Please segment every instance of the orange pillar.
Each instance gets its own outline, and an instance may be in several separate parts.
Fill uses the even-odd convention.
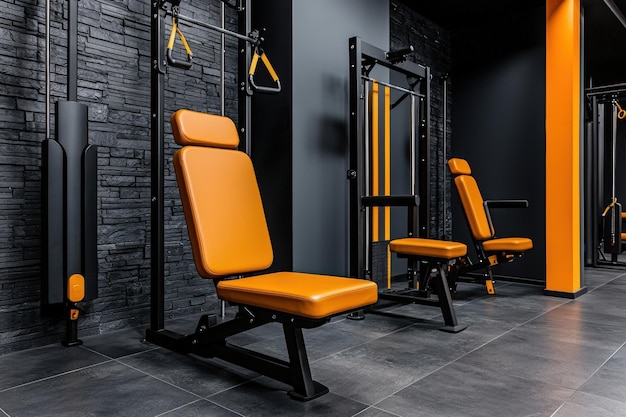
[[[581,67],[580,44],[580,0],[546,0],[546,206],[546,294],[574,298],[586,292],[586,288],[581,286],[581,222],[580,145]]]

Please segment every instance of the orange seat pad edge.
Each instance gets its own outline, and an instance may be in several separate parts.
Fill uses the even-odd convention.
[[[248,305],[313,319],[317,319],[327,317],[377,303],[378,296],[378,287],[374,282],[362,279],[349,278],[294,272],[277,272],[232,280],[222,280],[217,285],[217,294],[220,299],[234,303]]]
[[[463,256],[467,253],[467,247],[465,244],[458,242],[433,239],[419,238],[402,238],[392,240],[389,245],[392,252],[408,255],[421,256],[433,258],[448,259],[452,259]]]
[[[498,238],[483,242],[482,241],[483,248],[485,252],[521,252],[526,251],[532,249],[533,245],[532,240],[528,238],[518,237],[507,237],[505,238]]]

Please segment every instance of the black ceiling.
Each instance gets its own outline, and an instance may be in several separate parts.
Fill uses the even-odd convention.
[[[581,0],[581,5],[584,11],[584,49],[587,77],[587,81],[591,75],[594,85],[626,82],[626,29],[608,5],[614,5],[616,12],[626,16],[626,0]],[[537,11],[545,6],[545,0],[476,0],[469,2],[454,0],[397,0],[412,8],[422,15],[447,28],[453,32],[457,29],[464,30],[475,22],[488,22],[492,18],[496,19],[502,16],[522,16],[531,10]]]

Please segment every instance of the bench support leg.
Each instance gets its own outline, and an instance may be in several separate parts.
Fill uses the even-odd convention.
[[[459,325],[456,317],[449,286],[446,276],[445,265],[446,264],[440,263],[437,266],[437,273],[439,282],[436,286],[440,306],[444,319],[445,326],[440,329],[440,330],[453,333],[459,332],[467,328],[467,325]]]
[[[285,317],[276,312],[250,307],[241,307],[238,315],[229,321],[218,323],[215,317],[206,315],[201,317],[194,333],[189,335],[183,335],[163,329],[159,331],[147,330],[146,340],[171,350],[185,354],[191,353],[206,358],[218,358],[277,380],[293,387],[289,394],[292,398],[302,401],[312,400],[329,392],[328,388],[312,379],[302,329],[317,327],[326,321],[320,320],[303,323],[289,316]],[[273,322],[277,321],[282,322],[289,360],[284,360],[228,343],[227,337]]]
[[[303,336],[302,329],[285,323],[283,327],[289,358],[290,368],[292,380],[291,384],[294,389],[288,393],[293,398],[302,401],[308,401],[330,392],[327,387],[317,382],[312,380],[311,373]]]

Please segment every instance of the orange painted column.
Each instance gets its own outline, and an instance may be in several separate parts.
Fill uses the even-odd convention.
[[[580,44],[580,0],[546,0],[546,165],[546,294],[574,298],[586,292],[581,283],[581,222],[580,145],[581,67]]]

